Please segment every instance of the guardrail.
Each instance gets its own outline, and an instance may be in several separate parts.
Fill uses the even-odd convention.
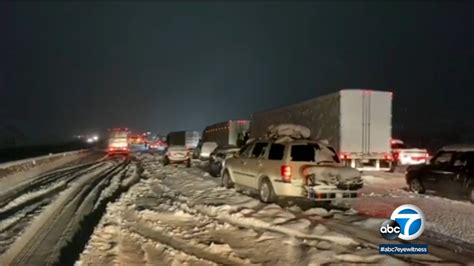
[[[32,165],[36,165],[39,162],[41,162],[45,160],[53,159],[59,157],[64,157],[81,153],[89,151],[89,149],[82,149],[80,150],[72,151],[60,153],[55,153],[53,154],[51,153],[47,155],[34,157],[32,158],[25,159],[2,163],[0,163],[0,169],[4,169],[20,165],[31,163]]]

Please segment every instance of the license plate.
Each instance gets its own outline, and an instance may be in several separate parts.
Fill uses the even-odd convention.
[[[369,159],[362,159],[362,163],[368,163],[369,161]]]

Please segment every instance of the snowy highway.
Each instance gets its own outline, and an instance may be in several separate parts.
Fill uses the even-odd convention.
[[[285,202],[268,205],[261,203],[251,192],[220,188],[220,179],[207,175],[205,163],[196,161],[191,168],[162,165],[160,155],[136,154],[129,159],[119,158],[109,159],[101,156],[72,163],[0,190],[0,265],[217,265],[228,264],[251,265],[313,265],[351,263],[396,265],[445,263],[456,264],[468,264],[474,261],[474,243],[472,218],[474,214],[474,205],[467,202],[451,200],[432,195],[422,196],[406,192],[402,174],[364,173],[365,185],[360,198],[353,202],[353,208],[334,207],[330,210],[311,206],[304,202]],[[386,242],[378,232],[381,221],[388,218],[393,209],[404,203],[414,203],[424,211],[427,219],[427,227],[419,242],[430,244],[430,255],[395,256],[379,255],[377,245]]]

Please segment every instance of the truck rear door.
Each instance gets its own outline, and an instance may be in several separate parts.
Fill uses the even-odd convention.
[[[340,99],[341,117],[341,129],[340,152],[345,153],[362,154],[368,157],[372,154],[382,154],[390,152],[391,126],[391,93],[387,92],[364,90],[342,90]]]

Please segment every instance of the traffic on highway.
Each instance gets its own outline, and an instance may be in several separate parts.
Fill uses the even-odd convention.
[[[474,192],[469,167],[473,165],[474,147],[467,145],[447,145],[430,157],[424,149],[407,149],[391,137],[391,92],[369,90],[342,90],[334,94],[283,107],[254,114],[250,118],[220,122],[208,126],[202,131],[174,131],[165,136],[134,132],[127,128],[111,128],[96,146],[78,153],[69,154],[33,163],[27,160],[5,166],[0,195],[2,261],[8,265],[38,265],[45,261],[49,264],[109,265],[133,262],[146,265],[149,260],[171,263],[236,264],[361,263],[392,264],[471,263],[474,256],[472,215],[474,210]],[[401,206],[410,206],[422,215],[411,226],[418,224],[419,230],[402,228],[408,224],[393,218],[393,211]],[[284,245],[297,255],[278,252]],[[255,246],[267,251],[256,252]]]
[[[0,62],[0,99],[9,99],[0,105],[0,266],[72,265],[77,266],[124,265],[474,265],[474,128],[471,124],[473,88],[472,61],[474,4],[465,2],[393,4],[379,3],[195,3],[14,3],[0,4],[0,18],[6,17],[0,32],[9,41],[0,43],[0,52],[7,51],[4,62]]]

